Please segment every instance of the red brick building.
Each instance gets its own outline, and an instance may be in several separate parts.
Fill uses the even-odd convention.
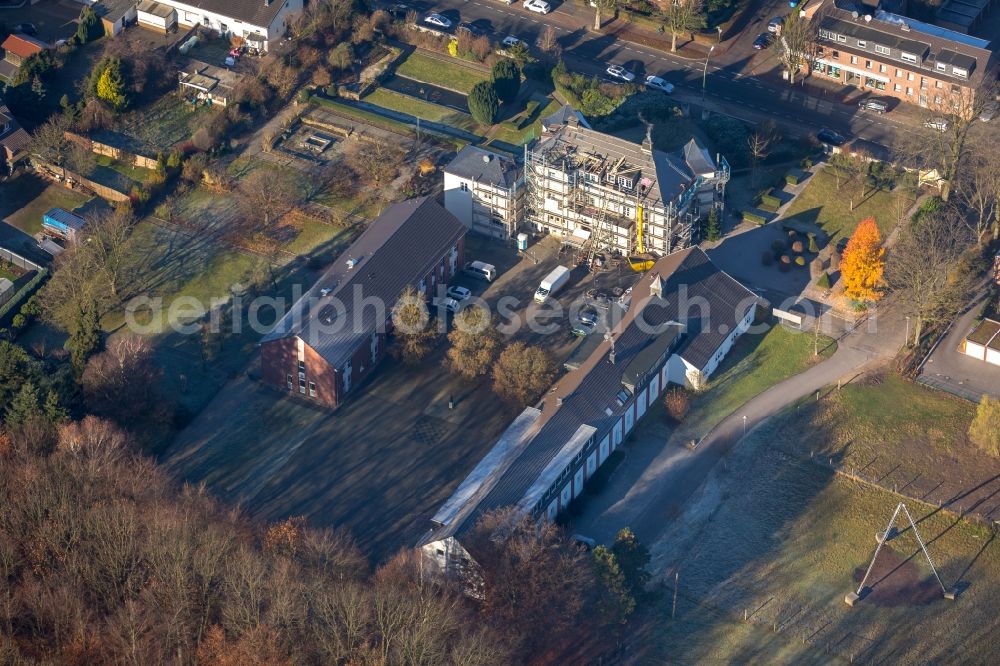
[[[335,407],[360,385],[384,355],[391,330],[391,310],[406,287],[413,286],[428,296],[434,294],[439,286],[447,284],[463,264],[466,227],[432,198],[422,197],[393,205],[370,225],[261,341],[262,380],[275,387]]]

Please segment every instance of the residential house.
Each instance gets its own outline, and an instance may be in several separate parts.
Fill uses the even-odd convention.
[[[229,69],[215,66],[199,61],[191,60],[179,73],[179,84],[181,94],[190,99],[224,107],[228,105],[239,82],[240,77]]]
[[[977,90],[990,70],[991,52],[987,41],[881,10],[867,13],[842,0],[824,0],[805,9],[818,20],[819,48],[811,69],[815,75],[878,94],[895,98],[945,113],[972,115]]]
[[[13,169],[14,164],[25,156],[25,151],[30,143],[31,137],[20,125],[7,108],[0,100],[0,174],[9,174]]]
[[[635,425],[660,398],[669,383],[686,384],[711,376],[737,339],[752,325],[758,298],[738,282],[717,268],[700,248],[693,247],[663,256],[633,287],[627,311],[584,362],[560,378],[537,405],[525,409],[508,427],[494,446],[432,518],[432,527],[419,544],[426,562],[445,575],[468,573],[476,558],[466,546],[468,536],[484,513],[509,507],[536,520],[552,520],[582,493],[584,487],[610,455],[621,446]]]
[[[444,169],[444,206],[471,231],[488,236],[507,240],[513,237],[520,223],[522,211],[524,188],[523,169],[513,158],[478,147],[470,145],[462,149]]]
[[[160,32],[167,32],[178,26],[186,28],[198,26],[217,31],[220,35],[241,37],[249,47],[264,51],[269,50],[269,45],[283,37],[294,19],[303,10],[303,0],[192,0],[185,2],[178,0],[141,0],[137,7],[137,17],[139,25]]]
[[[0,77],[9,82],[13,82],[20,68],[29,57],[36,55],[50,48],[47,43],[24,34],[10,34],[0,46],[3,51],[3,60],[0,64]]]
[[[434,294],[456,274],[463,262],[466,227],[429,196],[393,204],[363,232],[261,341],[262,379],[272,386],[331,407],[339,406],[372,371],[385,354],[388,335],[391,331],[391,311],[405,289],[411,285],[426,297]]]
[[[677,153],[668,153],[653,148],[649,137],[639,144],[590,129],[570,108],[559,113],[543,120],[543,134],[537,143],[525,149],[525,183],[526,195],[524,225],[536,231],[562,236],[565,242],[589,248],[593,252],[668,254],[688,246],[694,241],[697,220],[713,206],[722,206],[725,185],[729,178],[729,165],[723,157],[713,157],[694,138]]]

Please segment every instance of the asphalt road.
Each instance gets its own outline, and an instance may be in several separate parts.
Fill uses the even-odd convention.
[[[469,22],[486,31],[495,42],[511,34],[533,45],[547,24],[553,26],[563,50],[563,58],[570,70],[606,78],[605,70],[610,63],[623,65],[638,75],[639,80],[649,74],[659,75],[676,85],[675,99],[704,107],[753,122],[769,117],[795,134],[811,134],[826,126],[844,134],[891,145],[901,133],[916,131],[903,117],[893,118],[894,113],[880,116],[862,113],[856,108],[810,95],[803,88],[784,85],[777,87],[752,75],[754,53],[749,44],[766,23],[763,18],[780,12],[766,4],[760,11],[760,20],[753,24],[717,59],[695,61],[666,52],[618,40],[613,36],[590,33],[585,27],[593,23],[593,10],[570,2],[554,3],[554,10],[545,16],[524,10],[521,3],[507,4],[498,0],[438,0],[432,3],[417,1],[407,3],[423,13],[439,12],[458,22]]]

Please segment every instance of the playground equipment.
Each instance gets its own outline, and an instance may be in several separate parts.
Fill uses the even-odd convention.
[[[900,502],[896,508],[885,530],[876,533],[876,540],[878,545],[869,566],[856,591],[848,593],[845,597],[845,603],[850,606],[854,606],[863,596],[866,584],[881,550],[885,543],[896,537],[899,533],[895,527],[896,521],[901,511],[905,514],[915,537],[935,577],[945,599],[955,600],[957,592],[953,589],[949,590],[944,585],[939,575],[936,567],[917,528],[916,523],[904,503]]]

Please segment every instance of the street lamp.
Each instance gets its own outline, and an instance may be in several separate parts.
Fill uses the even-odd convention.
[[[743,426],[743,439],[745,440],[747,424],[747,416],[743,414],[742,418]]]
[[[714,45],[710,47],[706,57],[703,70],[703,81],[702,92],[703,90],[702,98],[704,102],[704,99],[707,81],[707,68],[710,56],[714,50]]]
[[[910,320],[910,316],[906,316],[905,318],[906,322],[906,333],[905,337],[904,346],[910,345],[909,344],[909,332]]]

